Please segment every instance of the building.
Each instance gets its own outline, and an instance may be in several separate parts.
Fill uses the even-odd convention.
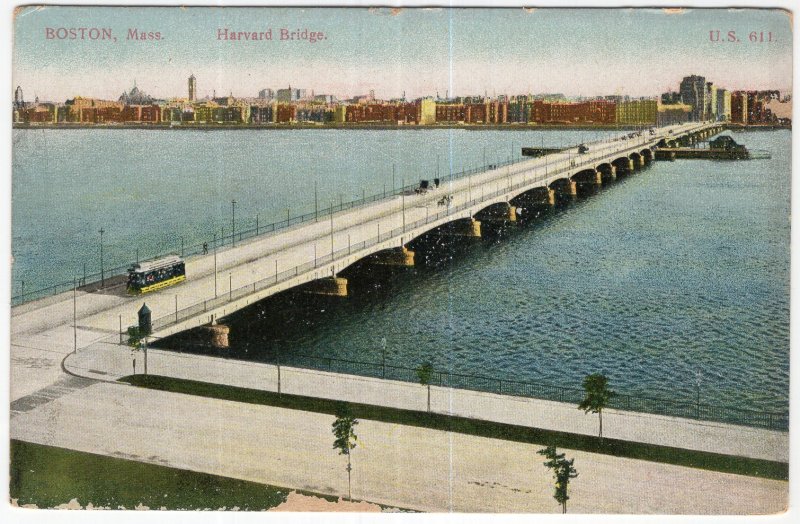
[[[717,91],[717,110],[716,112],[718,121],[731,121],[731,91],[720,88]]]
[[[431,125],[436,123],[436,115],[437,103],[432,99],[426,98],[419,101],[419,116],[416,122],[421,125]]]
[[[437,123],[461,123],[465,122],[465,106],[462,104],[453,104],[450,103],[446,104],[436,104],[435,109],[435,118]]]
[[[274,112],[274,121],[277,123],[291,123],[296,121],[296,106],[292,104],[281,104],[279,103],[275,105]]]
[[[21,86],[17,86],[14,97],[14,108],[20,109],[25,106],[23,92]]]
[[[294,89],[290,86],[286,89],[278,89],[275,98],[278,103],[289,103],[304,100],[307,98],[307,89]]]
[[[692,107],[687,104],[658,104],[657,126],[661,127],[685,123],[691,120]]]
[[[307,105],[296,108],[296,121],[301,122],[326,123],[334,121],[334,110],[324,105]]]
[[[624,101],[616,104],[616,123],[626,125],[648,125],[652,126],[657,124],[658,116],[658,101],[654,99],[644,99],[640,100],[634,100]]]
[[[692,106],[692,113],[691,115],[692,121],[703,121],[707,119],[706,111],[707,103],[707,90],[705,77],[694,75],[683,78],[680,85],[680,92],[682,103]]]
[[[257,124],[269,124],[274,122],[274,104],[268,104],[266,105],[250,106],[250,123]]]
[[[190,102],[194,102],[197,98],[196,83],[196,77],[192,74],[188,79],[188,98]]]
[[[267,88],[261,89],[258,94],[258,98],[264,100],[271,100],[275,98],[275,93],[272,89]]]
[[[730,121],[733,123],[748,124],[748,111],[747,94],[742,91],[737,91],[732,93],[731,94],[731,114]]]
[[[717,121],[717,100],[718,88],[710,82],[706,84],[707,86],[706,109],[706,120]]]
[[[682,102],[681,96],[680,92],[669,91],[661,94],[661,103],[665,105],[681,104]]]
[[[155,101],[149,95],[138,89],[134,81],[134,85],[130,92],[125,92],[119,97],[118,102],[127,105],[146,105],[151,104]]]
[[[336,97],[333,95],[328,95],[322,94],[320,95],[316,95],[313,97],[313,101],[319,103],[328,104],[332,104],[336,102]]]

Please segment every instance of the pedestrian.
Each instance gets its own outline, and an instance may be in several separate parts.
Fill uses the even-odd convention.
[[[206,242],[204,242],[202,247],[203,251],[203,255],[208,254],[208,243]]]

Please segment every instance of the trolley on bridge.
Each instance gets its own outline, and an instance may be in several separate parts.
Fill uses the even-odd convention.
[[[185,263],[182,258],[176,255],[170,255],[165,257],[149,261],[139,263],[131,267],[128,271],[127,291],[131,294],[140,294],[158,290],[183,282],[186,278],[185,269]]]

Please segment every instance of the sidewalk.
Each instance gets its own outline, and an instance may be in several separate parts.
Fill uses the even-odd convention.
[[[338,496],[347,496],[346,460],[332,449],[331,415],[138,388],[118,383],[98,383],[72,392],[15,417],[11,425],[11,438],[86,452]],[[441,512],[560,513],[560,509],[552,497],[553,481],[536,452],[543,446],[362,419],[357,427],[358,445],[353,452],[352,494],[354,498],[410,509]],[[573,459],[580,475],[569,484],[569,513],[601,513],[756,514],[782,512],[787,506],[788,482],[744,476],[565,449],[559,449]]]
[[[608,409],[604,411],[604,436],[609,438],[775,461],[789,462],[789,433],[713,422]],[[597,415],[585,414],[574,405],[544,400],[431,386],[431,411],[438,413],[529,427],[596,436],[598,429]],[[281,391],[290,394],[421,411],[427,410],[427,389],[418,384],[281,366]],[[278,368],[273,365],[150,349],[148,353],[148,374],[268,391],[278,391]],[[133,373],[131,353],[128,347],[107,343],[97,343],[67,358],[64,365],[68,371],[82,377],[104,380],[114,380]],[[137,373],[143,372],[143,355],[137,354]]]

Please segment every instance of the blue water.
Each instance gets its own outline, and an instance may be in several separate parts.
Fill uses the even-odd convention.
[[[787,410],[789,365],[789,235],[791,134],[787,131],[735,133],[735,138],[750,148],[770,150],[772,159],[741,162],[686,161],[660,162],[593,195],[501,232],[490,230],[477,242],[461,243],[443,254],[420,243],[417,267],[384,275],[364,275],[352,282],[350,298],[340,300],[280,296],[231,319],[233,356],[260,360],[278,349],[285,358],[301,354],[381,362],[383,337],[387,364],[415,367],[428,359],[437,369],[577,387],[588,372],[605,372],[618,392],[693,400],[698,386],[702,402],[764,410]],[[125,264],[135,244],[155,250],[175,245],[176,234],[197,240],[230,223],[231,199],[237,199],[237,221],[260,214],[261,223],[286,214],[285,207],[313,209],[313,181],[327,200],[381,191],[396,163],[397,182],[431,176],[439,154],[441,172],[482,163],[484,146],[488,161],[509,157],[513,146],[579,142],[595,137],[583,132],[421,131],[152,132],[135,130],[19,131],[15,132],[13,199],[14,278],[44,283],[72,274],[83,260],[96,257],[99,227],[105,227],[108,255]]]

